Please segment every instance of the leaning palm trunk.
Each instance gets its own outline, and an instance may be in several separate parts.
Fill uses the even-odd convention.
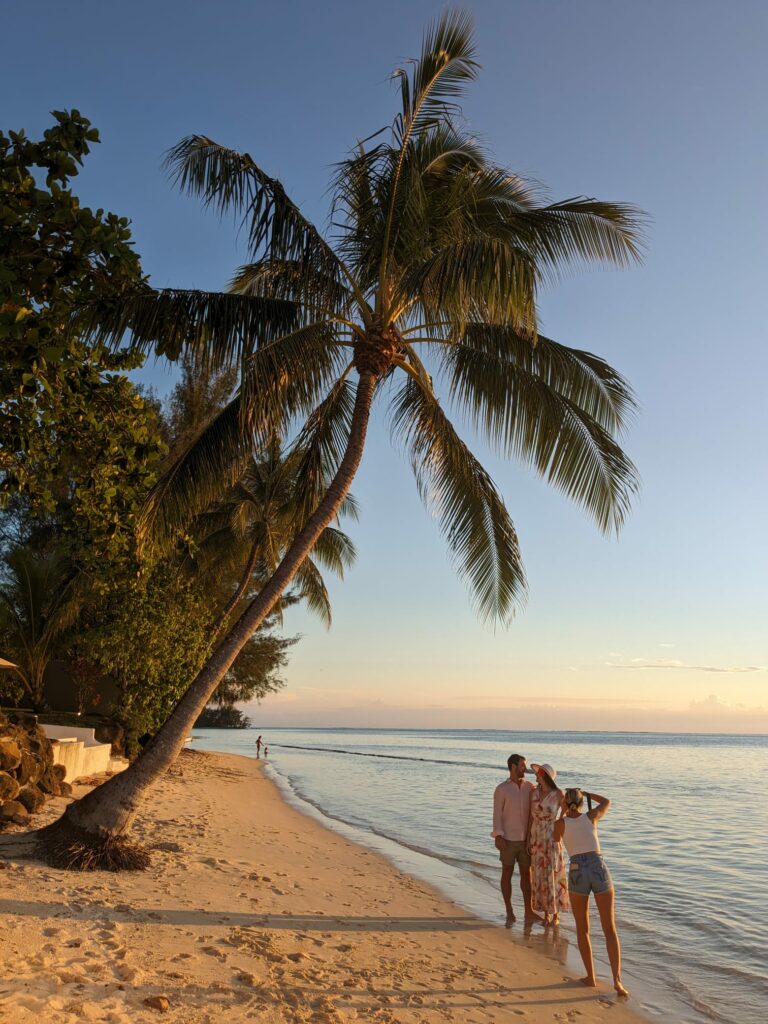
[[[69,807],[62,818],[41,833],[43,854],[61,866],[77,867],[82,855],[87,867],[141,867],[147,863],[146,854],[125,844],[121,858],[119,838],[129,831],[147,790],[176,759],[192,727],[241,650],[270,612],[293,579],[323,531],[337,516],[361,461],[377,378],[374,373],[364,370],[360,373],[348,444],[342,461],[322,501],[299,534],[265,587],[247,608],[200,672],[163,726],[142,752],[130,771],[116,776]],[[106,864],[94,855],[93,846],[100,837],[104,838],[108,852]]]

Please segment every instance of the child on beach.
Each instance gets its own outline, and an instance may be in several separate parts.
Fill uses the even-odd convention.
[[[579,950],[587,973],[581,982],[590,987],[596,987],[596,983],[589,927],[589,894],[594,893],[612,971],[614,987],[619,996],[626,997],[628,992],[621,982],[621,959],[620,946],[614,918],[614,890],[612,878],[602,855],[597,832],[597,821],[606,814],[611,801],[602,796],[577,789],[567,789],[563,797],[561,817],[555,822],[554,833],[556,839],[563,839],[570,858],[568,884],[570,900],[576,927]],[[586,813],[582,813],[585,798],[597,805]]]

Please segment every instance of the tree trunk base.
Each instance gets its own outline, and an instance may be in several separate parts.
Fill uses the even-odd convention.
[[[123,836],[115,836],[105,832],[94,833],[73,824],[64,813],[60,819],[39,831],[36,838],[36,851],[41,860],[53,867],[76,871],[141,871],[149,867],[151,860],[149,853],[146,849]]]

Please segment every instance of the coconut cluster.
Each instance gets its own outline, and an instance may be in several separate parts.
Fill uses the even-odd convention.
[[[65,767],[54,763],[52,744],[33,716],[21,714],[0,715],[0,828],[5,823],[26,824],[30,815],[38,812],[50,795],[70,795],[72,787],[64,781]]]

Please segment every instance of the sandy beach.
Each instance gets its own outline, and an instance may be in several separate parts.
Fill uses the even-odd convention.
[[[152,868],[141,874],[75,874],[54,870],[33,860],[23,831],[0,835],[2,899],[0,1021],[10,1024],[73,1024],[78,1021],[130,1024],[161,1019],[182,1024],[216,1024],[254,1020],[266,1022],[473,1022],[638,1021],[631,1006],[618,1003],[606,979],[598,992],[580,987],[557,963],[515,941],[509,933],[473,917],[424,884],[396,871],[384,858],[341,837],[287,805],[258,762],[237,756],[186,751],[158,788],[137,824],[137,833],[153,851]],[[57,816],[66,801],[52,800],[37,820],[40,824]]]

